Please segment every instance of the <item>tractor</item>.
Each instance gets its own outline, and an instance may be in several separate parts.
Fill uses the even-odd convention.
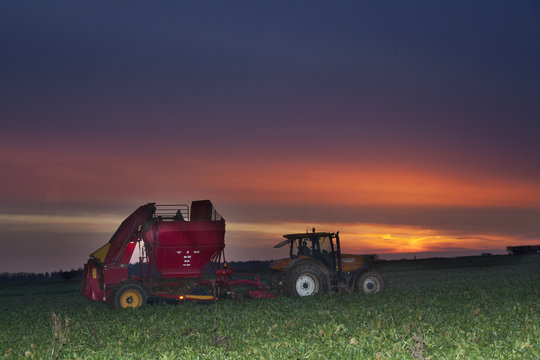
[[[384,288],[384,281],[380,274],[370,270],[375,255],[350,255],[341,253],[339,233],[317,232],[313,228],[312,232],[282,235],[286,239],[273,247],[280,248],[288,245],[290,248],[289,257],[272,262],[271,267],[274,271],[272,278],[272,287],[289,296],[308,296],[331,291],[343,292],[362,291],[367,294],[381,292]]]

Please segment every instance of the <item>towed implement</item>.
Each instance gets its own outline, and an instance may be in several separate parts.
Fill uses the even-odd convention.
[[[84,266],[81,293],[92,300],[102,301],[114,308],[138,307],[146,304],[150,301],[175,300],[211,301],[219,297],[235,297],[232,287],[241,284],[251,287],[248,294],[253,297],[275,297],[266,288],[257,275],[246,278],[238,278],[226,264],[224,254],[225,219],[216,211],[209,200],[193,201],[190,208],[186,205],[159,205],[149,203],[140,207],[124,220],[109,242],[90,255],[90,259]],[[139,267],[137,276],[129,274],[129,263],[137,246],[139,250]],[[218,268],[222,260],[225,265]],[[209,277],[214,271],[214,278]]]

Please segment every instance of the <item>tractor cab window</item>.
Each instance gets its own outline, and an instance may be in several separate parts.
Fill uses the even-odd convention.
[[[329,236],[319,237],[320,252],[321,250],[320,255],[326,265],[331,267],[334,266],[333,252],[333,248],[331,239]]]
[[[306,238],[302,239],[298,239],[297,244],[297,256],[303,255],[304,256],[311,256],[312,252],[311,242]]]
[[[291,257],[295,258],[299,256],[304,256],[320,258],[324,258],[325,263],[332,264],[334,251],[333,248],[332,239],[330,235],[322,234],[307,234],[304,236],[300,236],[293,239],[290,243],[290,253]]]
[[[324,255],[325,252],[331,254],[332,252],[332,247],[331,240],[329,236],[324,236],[326,237],[321,237],[319,238],[319,242],[321,253],[323,253]]]

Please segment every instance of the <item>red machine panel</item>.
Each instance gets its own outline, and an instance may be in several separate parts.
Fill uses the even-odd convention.
[[[158,271],[162,278],[175,278],[196,277],[200,276],[202,270],[210,261],[213,258],[224,249],[225,221],[222,220],[218,221],[176,222],[156,222],[151,230],[145,234],[145,240],[151,243],[152,250],[151,255],[155,260],[154,264],[154,268]],[[150,239],[156,235],[157,239]]]
[[[100,278],[101,273],[98,265],[94,262],[89,262],[84,265],[82,285],[81,291],[84,295],[92,300],[96,300],[99,301],[103,300],[104,295],[101,284],[102,282]]]

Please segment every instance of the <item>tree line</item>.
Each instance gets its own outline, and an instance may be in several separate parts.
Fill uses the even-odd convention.
[[[58,271],[42,273],[28,273],[24,272],[10,273],[0,273],[0,283],[15,282],[56,282],[60,281],[81,280],[83,271],[81,267],[78,270],[72,269],[68,271],[64,271],[61,269]]]

